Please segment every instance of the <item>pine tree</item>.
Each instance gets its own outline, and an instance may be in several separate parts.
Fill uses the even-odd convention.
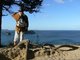
[[[43,0],[0,0],[0,47],[1,45],[1,29],[2,23],[2,19],[3,13],[2,15],[3,11],[4,10],[5,10],[9,12],[10,14],[11,12],[12,11],[8,9],[11,8],[12,5],[16,5],[20,6],[21,11],[25,11],[31,13],[35,12],[39,12],[40,9],[39,9],[42,4]]]

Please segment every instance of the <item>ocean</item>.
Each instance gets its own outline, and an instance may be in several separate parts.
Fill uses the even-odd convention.
[[[80,31],[78,30],[32,30],[30,31],[26,33],[25,32],[24,39],[27,39],[31,41],[31,43],[44,44],[54,44],[58,45],[63,44],[76,44],[80,45]],[[2,45],[6,45],[12,42],[13,42],[14,36],[14,31],[12,30],[2,30],[1,35],[1,39]]]

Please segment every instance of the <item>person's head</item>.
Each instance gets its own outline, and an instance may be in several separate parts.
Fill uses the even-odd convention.
[[[23,11],[19,10],[19,12],[17,12],[21,15],[24,14]]]

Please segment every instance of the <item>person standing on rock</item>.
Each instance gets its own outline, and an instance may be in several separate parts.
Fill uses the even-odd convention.
[[[25,15],[23,11],[19,10],[19,12],[17,12],[12,15],[13,17],[16,21],[16,26],[14,38],[14,46],[18,44],[18,43],[22,41],[24,36],[23,36],[25,31],[28,31],[28,27],[29,25],[28,21],[28,17]]]

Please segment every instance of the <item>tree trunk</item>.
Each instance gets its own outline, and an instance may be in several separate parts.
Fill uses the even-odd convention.
[[[2,2],[0,0],[0,48],[1,46],[1,32],[2,20]]]

